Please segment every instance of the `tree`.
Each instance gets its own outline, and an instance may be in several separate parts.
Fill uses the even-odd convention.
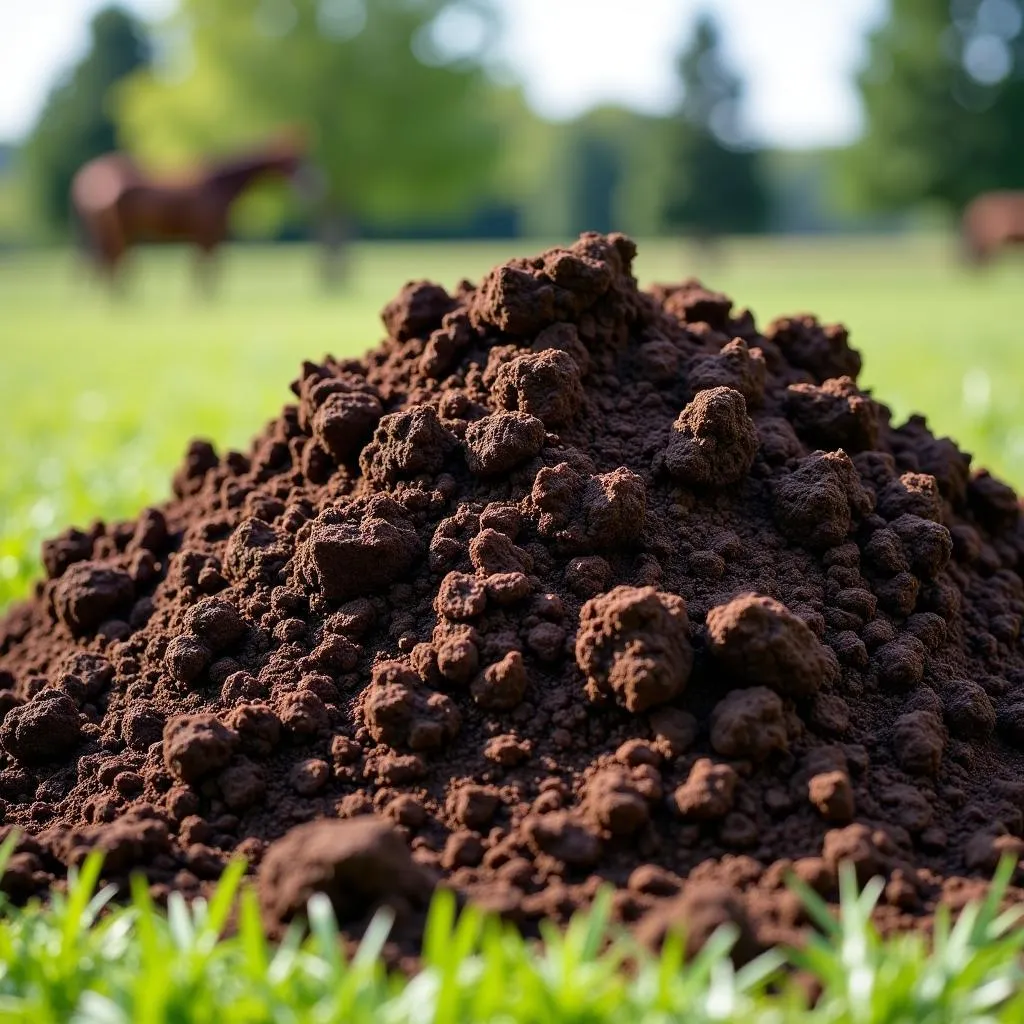
[[[607,231],[617,230],[636,235],[656,234],[660,226],[660,211],[657,207],[664,181],[664,161],[661,156],[662,119],[641,114],[629,109],[609,106],[594,109],[568,125],[559,127],[557,134],[561,148],[559,165],[552,177],[558,180],[547,187],[556,189],[568,220],[568,235],[590,230]]]
[[[157,40],[170,55],[168,67],[139,73],[123,87],[120,110],[123,129],[140,155],[158,163],[179,161],[260,141],[283,125],[301,125],[309,138],[312,158],[321,174],[327,223],[336,239],[344,237],[344,221],[353,217],[384,222],[469,210],[486,187],[498,142],[485,99],[489,86],[479,60],[494,28],[491,7],[479,0],[184,0],[175,15],[157,30]]]
[[[520,112],[506,110],[502,120],[504,175],[495,185],[499,193],[519,205],[523,234],[550,237],[571,237],[589,229],[623,231],[636,236],[654,236],[662,229],[662,199],[666,174],[665,119],[618,106],[603,106],[591,110],[571,121],[556,123],[540,119],[522,103]]]
[[[117,130],[109,104],[111,89],[125,77],[148,62],[149,50],[142,26],[130,15],[116,6],[99,11],[91,23],[88,53],[51,92],[24,149],[25,168],[38,209],[48,225],[64,228],[70,219],[69,190],[74,174],[86,161],[117,148]]]
[[[684,94],[678,111],[669,123],[672,136],[669,145],[673,170],[666,189],[665,222],[667,227],[689,231],[704,239],[727,232],[749,232],[763,229],[767,214],[767,198],[762,180],[759,153],[742,145],[739,116],[743,84],[724,62],[717,25],[709,14],[700,16],[692,41],[681,55],[677,67]]]
[[[1024,147],[1021,143],[1024,110],[1024,0],[891,0],[890,17],[870,38],[868,63],[858,79],[867,123],[864,137],[851,151],[845,168],[859,197],[870,207],[896,209],[926,200],[956,210],[978,193],[992,188],[1024,188]]]
[[[570,213],[575,233],[591,230],[609,234],[615,227],[615,198],[623,176],[622,161],[614,143],[598,136],[583,134],[571,148]]]

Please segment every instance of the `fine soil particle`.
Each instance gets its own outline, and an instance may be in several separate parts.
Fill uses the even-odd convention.
[[[1002,852],[1024,849],[1024,535],[1016,495],[916,417],[894,426],[889,410],[855,384],[861,361],[842,328],[795,316],[759,330],[752,315],[694,281],[640,292],[630,270],[636,247],[627,237],[589,235],[572,246],[498,266],[479,286],[410,282],[383,312],[388,337],[364,359],[303,364],[289,403],[243,454],[194,441],[173,480],[173,499],[131,521],[68,531],[44,545],[45,580],[0,623],[0,816],[23,834],[2,886],[18,900],[42,891],[97,848],[113,882],[143,871],[156,895],[205,893],[232,854],[248,857],[268,922],[283,926],[315,891],[325,893],[352,935],[385,903],[414,937],[433,889],[442,884],[532,930],[543,916],[563,919],[610,883],[617,917],[653,942],[681,923],[694,943],[728,920],[740,930],[739,960],[774,941],[794,939],[807,920],[785,882],[791,874],[834,899],[840,862],[887,880],[878,916],[885,927],[926,922],[937,904],[977,895]]]

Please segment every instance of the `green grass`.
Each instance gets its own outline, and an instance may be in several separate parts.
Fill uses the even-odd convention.
[[[102,861],[94,853],[49,902],[15,909],[0,895],[0,1020],[33,1024],[154,1024],[158,1022],[398,1024],[670,1024],[914,1024],[1014,1022],[1024,1019],[1024,930],[1016,926],[1024,909],[998,910],[1014,863],[1002,863],[987,901],[966,907],[955,921],[940,912],[931,946],[919,933],[882,940],[869,921],[883,884],[876,878],[858,893],[852,868],[841,874],[841,911],[838,918],[807,889],[799,890],[819,930],[801,950],[773,950],[736,970],[728,957],[734,936],[724,927],[691,959],[684,956],[681,936],[671,936],[657,957],[609,923],[609,892],[561,931],[547,929],[541,942],[525,941],[514,929],[471,908],[457,914],[453,894],[439,891],[426,923],[421,969],[411,977],[384,968],[381,956],[391,923],[386,912],[379,912],[351,957],[345,954],[331,906],[324,896],[314,896],[308,907],[308,927],[293,926],[278,945],[267,942],[254,891],[242,882],[243,863],[231,864],[211,899],[188,903],[173,893],[165,910],[155,908],[141,879],[127,905],[113,905],[111,889],[97,889]],[[0,851],[1,863],[14,847],[10,839]]]
[[[145,502],[165,497],[170,473],[192,435],[203,434],[226,446],[240,446],[291,397],[286,387],[303,357],[360,353],[382,337],[377,312],[407,278],[430,277],[452,286],[460,276],[476,277],[505,256],[538,250],[538,242],[483,245],[366,245],[353,254],[353,275],[344,288],[327,294],[319,285],[314,252],[308,249],[239,248],[224,253],[219,296],[208,302],[196,296],[186,253],[174,251],[143,253],[123,301],[111,301],[67,252],[0,255],[0,419],[4,451],[0,466],[0,604],[25,592],[42,538],[69,523],[131,515]],[[1024,483],[1024,424],[1015,410],[1024,366],[1024,264],[1011,259],[983,275],[956,266],[951,247],[945,240],[911,239],[736,243],[727,247],[721,264],[701,267],[680,244],[642,243],[637,272],[642,281],[678,279],[695,271],[754,310],[762,324],[777,314],[809,310],[847,323],[866,358],[864,380],[900,415],[925,410],[938,431],[953,435],[986,464],[1018,484]]]

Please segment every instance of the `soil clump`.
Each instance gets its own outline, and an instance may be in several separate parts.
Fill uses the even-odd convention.
[[[114,882],[143,871],[155,895],[203,893],[233,854],[249,858],[270,923],[299,915],[310,892],[325,891],[354,935],[383,902],[396,909],[400,934],[415,935],[433,888],[443,884],[530,929],[543,917],[562,919],[610,883],[617,917],[654,941],[675,923],[689,923],[694,941],[726,919],[740,926],[739,957],[794,935],[807,923],[785,880],[790,872],[833,899],[840,861],[887,880],[879,916],[887,928],[925,923],[936,905],[978,895],[1002,852],[1024,850],[1024,534],[1016,495],[914,416],[902,424],[855,382],[862,363],[843,328],[798,315],[759,329],[752,314],[695,281],[640,291],[630,271],[636,246],[622,235],[585,235],[571,247],[500,265],[477,286],[410,282],[382,313],[388,337],[364,358],[303,363],[289,403],[243,454],[194,441],[173,480],[173,498],[130,521],[69,530],[44,545],[45,580],[0,622],[0,815],[24,834],[1,885],[18,900],[42,891],[98,847]]]

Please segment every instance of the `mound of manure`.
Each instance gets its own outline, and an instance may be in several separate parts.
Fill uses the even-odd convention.
[[[887,880],[879,915],[884,927],[921,925],[938,904],[979,894],[1002,853],[1024,849],[1024,537],[1016,495],[916,417],[894,427],[889,410],[855,383],[862,363],[843,329],[801,315],[758,328],[752,315],[695,281],[640,291],[630,270],[636,247],[625,236],[587,234],[571,247],[509,262],[451,293],[428,281],[408,283],[382,313],[388,337],[364,359],[304,363],[288,404],[243,454],[194,441],[173,480],[173,498],[127,522],[69,530],[43,545],[46,579],[0,623],[0,803],[3,827],[23,834],[2,886],[18,900],[42,891],[98,847],[115,882],[142,871],[157,896],[203,893],[235,853],[249,858],[269,922],[289,921],[313,891],[326,891],[352,935],[382,903],[395,908],[400,935],[415,935],[434,887],[444,885],[531,930],[542,917],[564,918],[610,883],[617,917],[651,940],[684,921],[694,943],[724,919],[740,926],[739,958],[796,933],[806,922],[785,881],[790,872],[833,899],[841,860]]]

